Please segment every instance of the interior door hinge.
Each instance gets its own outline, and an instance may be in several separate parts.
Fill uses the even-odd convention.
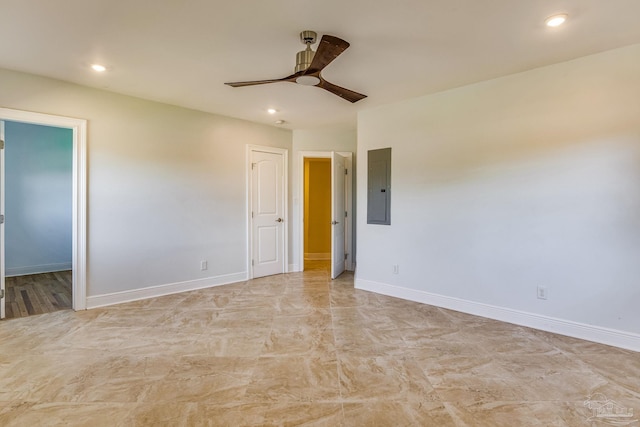
[[[347,260],[348,256],[348,253],[345,253],[345,255],[344,259]]]
[[[251,163],[251,169],[253,170],[256,164],[257,163]]]
[[[4,140],[0,140],[0,149],[4,149],[5,148],[5,144]]]
[[[254,266],[254,261],[252,258],[251,265]]]
[[[4,224],[5,219],[4,215],[0,215],[0,224]]]
[[[251,215],[251,217],[254,218],[254,213],[252,210]]]
[[[3,290],[0,290],[0,299],[5,298],[5,289],[1,289]]]
[[[349,216],[348,215],[348,213],[346,210],[345,212],[345,217]]]
[[[348,169],[345,168],[345,175],[349,174],[348,173]]]

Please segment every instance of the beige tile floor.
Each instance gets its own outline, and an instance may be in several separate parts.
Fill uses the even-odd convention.
[[[355,290],[351,273],[331,282],[325,265],[316,263],[311,271],[265,278],[231,285],[80,312],[65,311],[0,322],[0,426],[10,426],[352,426],[591,426],[590,411],[583,403],[597,392],[640,415],[640,354],[392,298]]]

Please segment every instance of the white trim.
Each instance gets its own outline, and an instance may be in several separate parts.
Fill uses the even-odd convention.
[[[251,213],[252,211],[252,186],[251,163],[252,157],[251,153],[255,151],[279,154],[283,155],[283,187],[282,191],[283,197],[283,240],[282,244],[283,248],[283,273],[290,272],[288,261],[289,256],[288,237],[289,220],[288,209],[288,178],[289,172],[288,149],[247,144],[246,149],[246,211],[247,235],[248,239],[247,246],[247,275],[248,279],[253,279],[253,269],[251,264],[253,249],[253,239]]]
[[[296,264],[292,264],[294,263],[290,264],[289,265],[289,272],[297,272],[302,271],[298,268],[300,267]]]
[[[304,255],[304,259],[307,260],[331,260],[331,253],[305,253]]]
[[[298,160],[295,166],[297,174],[297,182],[298,186],[297,197],[297,203],[294,203],[295,207],[294,216],[297,220],[298,246],[298,265],[300,269],[295,271],[303,271],[305,255],[304,250],[304,162],[305,158],[326,158],[331,159],[331,155],[332,151],[298,151]],[[349,220],[345,222],[345,235],[347,258],[345,262],[345,266],[346,270],[353,271],[355,268],[355,260],[353,256],[354,239],[353,238],[354,217],[353,206],[353,181],[354,175],[353,171],[354,165],[352,152],[335,152],[345,158],[345,166],[348,170],[345,180],[346,184],[346,194],[345,209],[348,213]]]
[[[220,286],[240,282],[247,280],[247,272],[242,272],[206,278],[160,285],[152,286],[144,288],[87,297],[87,307],[89,309],[134,301],[157,297],[189,291]]]
[[[47,273],[63,271],[72,270],[72,262],[66,263],[60,263],[40,265],[27,266],[11,268],[5,270],[5,277],[19,276],[35,274]]]
[[[72,309],[77,310],[85,310],[87,305],[86,292],[86,249],[86,225],[87,159],[87,120],[11,109],[10,109],[0,107],[0,120],[5,120],[73,129],[73,161],[72,240],[72,268],[73,272],[72,283]]]
[[[361,279],[355,279],[355,288],[376,293],[453,310],[479,316],[581,339],[636,351],[640,351],[640,335],[634,333],[617,330],[526,312],[452,297]]]
[[[5,227],[3,222],[0,226],[0,292],[2,292],[2,296],[0,299],[0,319],[4,319],[6,315],[5,308],[6,295],[5,290],[5,244],[4,233]],[[0,149],[0,214],[5,215],[5,166],[4,149]],[[4,122],[0,117],[0,140],[4,140]]]

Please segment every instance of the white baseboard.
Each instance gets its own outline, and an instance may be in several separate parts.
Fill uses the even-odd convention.
[[[330,260],[331,258],[331,253],[305,253],[304,256],[305,260]]]
[[[288,272],[290,273],[295,272],[299,272],[300,270],[300,269],[298,264],[289,264],[288,268]]]
[[[361,279],[356,279],[354,288],[412,301],[497,320],[572,337],[640,352],[640,335],[633,333],[556,318],[457,298]]]
[[[72,270],[72,262],[66,263],[59,263],[29,266],[10,268],[6,268],[5,273],[5,277],[21,276],[26,275],[46,273],[62,271]]]
[[[154,286],[144,288],[87,297],[87,308],[89,309],[122,303],[173,294],[234,283],[247,280],[247,272],[236,273],[194,280]]]

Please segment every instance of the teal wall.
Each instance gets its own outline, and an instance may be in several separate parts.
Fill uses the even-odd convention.
[[[70,269],[72,260],[72,157],[73,147],[72,130],[52,127],[6,121],[5,126],[5,202],[6,224],[5,228],[6,276],[29,274]]]

